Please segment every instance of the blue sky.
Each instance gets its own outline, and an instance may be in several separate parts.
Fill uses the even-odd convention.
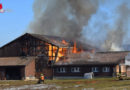
[[[0,46],[2,46],[7,43],[19,36],[24,33],[28,26],[30,22],[33,18],[33,12],[32,8],[34,0],[0,0],[0,3],[4,4],[3,5],[3,9],[7,10],[11,10],[11,12],[1,13],[0,14]]]
[[[0,46],[2,46],[7,43],[11,41],[19,36],[20,36],[25,32],[28,27],[28,26],[33,19],[33,6],[34,0],[0,0],[0,4],[1,2],[3,5],[3,9],[7,10],[11,10],[11,12],[1,13],[0,14]],[[91,16],[88,22],[88,25],[85,26],[83,32],[83,33],[87,39],[89,39],[95,43],[95,41],[99,42],[101,38],[101,40],[107,39],[105,38],[107,34],[107,33],[109,30],[113,30],[113,28],[116,30],[115,28],[118,27],[117,23],[115,22],[118,22],[118,16],[123,15],[120,13],[116,11],[118,10],[117,8],[125,3],[127,6],[129,10],[128,11],[130,10],[130,0],[108,0],[104,0],[104,2],[100,3],[99,7],[98,7],[96,12],[92,15]],[[130,23],[129,25],[130,19],[129,19],[122,23],[127,25],[125,27],[127,28],[126,31],[124,30],[126,33],[126,34],[123,38],[125,42],[128,42],[130,39],[129,32],[130,34]],[[121,17],[119,17],[123,20],[126,20]],[[51,2],[51,0],[50,1],[50,5],[52,5]],[[128,18],[130,14],[128,12]],[[90,33],[87,35],[85,34]],[[70,20],[72,18],[71,16]],[[127,21],[128,23],[125,22]],[[46,0],[42,0],[44,1]],[[49,10],[51,10],[50,8]],[[127,10],[126,8],[125,10]],[[39,6],[38,7],[39,9]],[[94,36],[96,37],[93,37]]]

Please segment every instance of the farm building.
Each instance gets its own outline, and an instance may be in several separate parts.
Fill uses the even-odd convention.
[[[4,58],[0,58],[0,80],[15,80],[24,79],[24,77],[28,77],[32,78],[33,79],[35,75],[35,58],[33,57],[28,57],[24,58],[20,57],[2,57]],[[25,78],[27,79],[29,78]]]
[[[46,36],[34,34],[29,34],[27,33],[21,36],[9,43],[0,48],[0,73],[2,73],[2,74],[1,78],[4,79],[26,79],[33,78],[37,76],[41,73],[44,73],[46,76],[46,78],[52,78],[52,72],[53,72],[51,67],[54,62],[55,61],[56,61],[60,47],[66,47],[66,45],[61,43],[59,40],[59,42],[52,39],[53,37]],[[18,76],[21,78],[16,78],[14,77]],[[35,67],[30,67],[33,66]],[[62,52],[61,50],[60,52]],[[13,74],[13,78],[12,76]],[[30,65],[31,64],[33,65]],[[15,68],[17,69],[14,69]],[[19,73],[16,73],[17,72]]]
[[[93,72],[95,76],[112,76],[116,75],[116,73],[120,72],[120,68],[119,65],[123,65],[120,67],[123,68],[121,72],[126,73],[128,77],[129,75],[130,77],[129,71],[129,67],[125,65],[125,57],[130,53],[128,52],[95,52],[93,49],[94,47],[85,44],[77,43],[71,40],[68,40],[64,38],[53,36],[35,34],[31,34],[27,33],[12,41],[0,48],[0,80],[17,80],[26,79],[26,80],[30,79],[34,79],[40,75],[42,73],[44,73],[46,78],[52,79],[54,77],[83,77],[84,73]]]
[[[128,75],[126,76],[130,76],[130,73],[129,66],[126,66],[125,64],[126,58],[125,58],[128,54],[129,52],[122,51],[120,52],[102,52],[90,53],[86,52],[78,54],[72,54],[68,55],[69,58],[68,59],[57,62],[54,65],[54,77],[60,78],[61,77],[72,77],[70,78],[75,77],[83,77],[85,73],[88,73],[93,72],[95,77],[111,77],[115,76],[120,72],[126,74]]]

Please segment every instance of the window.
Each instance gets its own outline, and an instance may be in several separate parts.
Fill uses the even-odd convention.
[[[92,72],[99,72],[99,68],[97,67],[92,67]]]
[[[57,72],[61,73],[65,73],[66,71],[65,67],[59,67],[61,68],[57,68]]]
[[[78,67],[72,67],[71,70],[71,72],[80,72],[80,68]]]
[[[110,67],[103,67],[102,71],[103,69],[103,72],[109,72],[110,71]]]

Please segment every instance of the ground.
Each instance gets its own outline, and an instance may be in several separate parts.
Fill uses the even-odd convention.
[[[0,90],[20,90],[18,89],[26,90],[30,90],[34,89],[39,90],[130,90],[130,80],[121,80],[119,81],[118,79],[114,78],[96,78],[98,79],[93,79],[89,80],[85,79],[68,79],[56,80],[58,79],[50,80],[45,80],[45,83],[43,84],[37,84],[37,81],[0,81]]]

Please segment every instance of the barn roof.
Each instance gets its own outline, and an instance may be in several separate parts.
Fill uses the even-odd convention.
[[[64,44],[63,45],[62,40],[65,40],[65,38],[56,36],[43,35],[37,34],[33,34],[29,33],[30,35],[41,40],[43,40],[55,45],[60,47],[64,47],[68,46],[68,44]]]
[[[102,52],[92,53],[86,52],[78,54],[69,54],[68,59],[64,60],[61,60],[55,63],[55,65],[83,65],[94,64],[92,65],[99,64],[116,64],[120,63],[120,61],[125,59],[125,55],[126,57],[129,52],[130,54],[130,52],[121,51],[119,52]]]
[[[67,44],[63,44],[62,41],[63,40],[65,39],[63,37],[53,36],[45,35],[37,34],[27,33],[26,33],[18,37],[10,42],[6,44],[1,47],[0,48],[2,48],[14,42],[22,37],[26,35],[29,35],[35,38],[39,39],[43,41],[45,41],[56,46],[62,47],[66,47],[69,45]]]
[[[43,41],[45,41],[56,46],[63,47],[65,47],[72,46],[75,40],[68,39],[63,37],[55,36],[46,35],[36,34],[30,33],[26,33],[16,38],[10,42],[6,44],[1,47],[0,48],[6,47],[8,45],[12,43],[26,35],[28,35]],[[88,44],[82,42],[76,41],[78,42],[77,45],[78,46],[81,48],[81,45],[83,49],[88,50],[94,49],[98,50],[98,49]],[[66,44],[62,43],[63,39],[64,40],[68,43]]]
[[[60,47],[65,47],[72,46],[73,45],[75,41],[78,43],[76,43],[78,48],[79,46],[81,49],[81,45],[84,50],[88,50],[95,49],[97,51],[101,51],[99,49],[93,46],[86,43],[84,43],[80,41],[72,40],[64,37],[55,36],[45,35],[36,34],[28,33],[31,35],[36,38],[43,40],[44,40],[51,43]],[[68,44],[63,44],[62,42],[64,39],[67,43]]]
[[[36,60],[35,59],[34,57],[3,57],[1,58],[0,59],[0,66],[25,66],[31,62],[32,60]]]

